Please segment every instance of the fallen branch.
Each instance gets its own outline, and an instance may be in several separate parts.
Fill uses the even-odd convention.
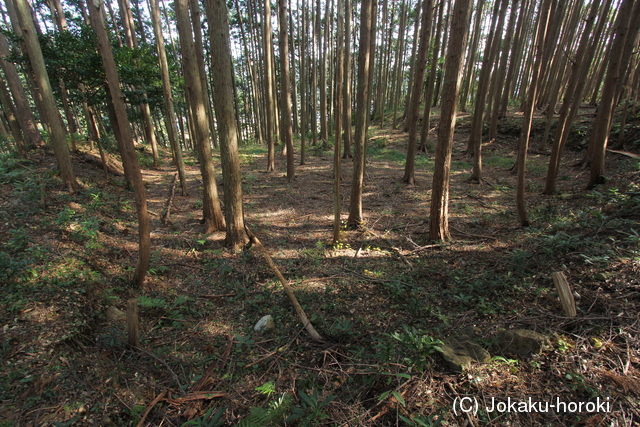
[[[167,391],[165,390],[164,390],[149,404],[136,427],[143,427],[146,419],[149,414],[155,405],[166,395]]]
[[[210,400],[216,398],[222,397],[226,397],[227,394],[225,392],[217,391],[197,391],[189,394],[181,398],[175,399],[164,399],[164,401],[172,405],[180,405],[186,402],[192,401],[203,400]]]
[[[613,153],[623,155],[632,158],[636,159],[640,159],[640,155],[638,154],[633,153],[625,151],[621,151],[617,150],[607,149],[607,151]]]
[[[200,298],[210,298],[212,299],[217,298],[221,298],[232,297],[237,296],[237,293],[231,293],[227,294],[209,295],[201,295],[197,297]]]
[[[299,303],[291,287],[281,273],[264,247],[255,234],[245,225],[245,229],[251,244],[256,246],[265,259],[272,270],[283,286],[294,308],[304,327],[314,340],[322,341],[322,337],[318,333],[313,326]]]
[[[179,390],[182,390],[182,386],[177,375],[164,360],[161,359],[152,353],[140,347],[132,347],[132,349],[138,351],[147,355],[154,359],[160,363],[165,366],[165,367],[172,375],[177,386]]]
[[[234,343],[233,337],[229,334],[227,334],[227,346],[219,362],[211,364],[206,370],[202,377],[195,384],[192,389],[193,392],[200,392],[204,386],[208,383],[210,377],[214,370],[221,371],[227,361]]]
[[[167,200],[162,218],[162,224],[165,225],[169,222],[170,210],[173,199],[175,195],[175,189],[176,187],[178,174],[176,173],[173,177],[171,190],[170,193],[168,200]]]
[[[489,239],[496,240],[496,238],[494,234],[493,236],[487,235],[481,235],[469,233],[461,230],[454,227],[450,226],[451,229],[459,233],[467,236],[474,237],[482,239]]]

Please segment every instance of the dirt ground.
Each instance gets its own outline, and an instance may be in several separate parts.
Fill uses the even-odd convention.
[[[98,425],[102,426],[259,425],[423,426],[492,425],[637,425],[640,421],[640,319],[637,312],[640,299],[640,175],[637,158],[609,153],[607,162],[608,182],[594,190],[585,190],[589,170],[573,166],[584,157],[588,122],[577,125],[563,158],[555,196],[542,196],[549,156],[538,144],[545,124],[536,121],[527,173],[530,227],[520,228],[515,209],[515,176],[511,171],[517,151],[519,116],[501,122],[499,139],[484,145],[484,180],[470,183],[471,161],[465,154],[470,117],[461,116],[455,136],[450,207],[451,242],[428,241],[428,213],[436,132],[430,134],[428,154],[418,154],[415,187],[402,185],[406,133],[371,127],[363,203],[366,224],[360,230],[344,230],[342,244],[331,246],[333,213],[333,151],[309,146],[306,165],[296,165],[296,179],[286,182],[284,157],[278,156],[276,173],[266,173],[266,149],[248,145],[241,149],[246,220],[291,286],[323,341],[311,341],[271,269],[255,249],[234,253],[223,248],[224,232],[202,235],[199,170],[194,158],[187,156],[188,196],[176,186],[167,222],[163,222],[175,172],[166,153],[159,169],[144,168],[152,226],[152,255],[149,275],[142,290],[129,286],[137,253],[137,227],[133,197],[117,175],[105,182],[103,171],[83,155],[74,154],[74,167],[84,188],[73,196],[60,190],[51,154],[36,153],[31,160],[5,167],[0,188],[2,259],[2,364],[0,390],[0,425]],[[475,364],[462,374],[451,370],[439,356],[438,341],[470,327],[493,357],[489,363]],[[495,351],[495,336],[502,329],[530,329],[543,333],[549,341],[539,354],[521,358]],[[607,402],[608,411],[487,411],[494,401]],[[579,312],[576,318],[564,316],[550,274],[562,270],[572,287]],[[138,298],[141,333],[140,349],[128,347],[124,314],[129,299]],[[348,215],[352,162],[344,159],[341,194],[343,221]],[[275,318],[275,329],[260,336],[252,328],[264,314]],[[456,409],[464,398],[479,404],[479,410],[464,414]],[[638,153],[636,144],[624,148]]]

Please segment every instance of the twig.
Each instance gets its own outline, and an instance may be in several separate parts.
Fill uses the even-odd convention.
[[[449,227],[459,233],[472,237],[475,237],[483,239],[490,239],[494,240],[496,239],[495,235],[491,236],[484,235],[480,235],[468,233],[464,231],[458,229],[454,227],[451,226]]]
[[[170,193],[169,197],[165,205],[165,209],[162,218],[162,224],[165,225],[168,223],[170,214],[170,210],[173,199],[175,195],[175,189],[176,187],[178,174],[176,173],[173,177],[171,190]]]
[[[208,295],[201,295],[197,297],[199,298],[220,298],[233,297],[237,295],[237,293],[231,293],[229,294]]]
[[[205,386],[214,370],[220,371],[224,366],[229,356],[234,343],[233,337],[229,334],[227,334],[227,346],[219,362],[211,364],[205,371],[205,372],[192,388],[192,392],[199,392]]]
[[[147,417],[155,405],[166,395],[167,391],[165,390],[164,390],[150,403],[141,418],[138,424],[137,423],[137,427],[142,427]]]
[[[167,363],[152,353],[140,347],[130,347],[135,350],[143,353],[149,356],[159,362],[166,367],[166,368],[172,375],[177,385],[179,390],[182,390],[182,386],[177,375],[170,367]]]
[[[283,286],[294,308],[307,331],[314,340],[322,341],[322,338],[315,329],[309,320],[294,294],[292,289],[288,282],[287,282],[258,238],[251,231],[245,224],[245,229],[252,244],[256,246],[263,256]]]
[[[276,350],[263,356],[255,361],[250,363],[245,366],[245,369],[255,365],[275,355],[279,352],[279,349]]]

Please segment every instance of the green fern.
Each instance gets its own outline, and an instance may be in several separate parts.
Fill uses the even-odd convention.
[[[256,427],[275,426],[282,425],[283,420],[290,411],[292,403],[291,397],[286,393],[270,402],[268,408],[255,407],[251,408],[249,415],[240,421],[237,425],[237,427]]]

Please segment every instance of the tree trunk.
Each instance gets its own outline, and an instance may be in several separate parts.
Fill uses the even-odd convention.
[[[344,0],[337,0],[337,32],[336,43],[337,47],[335,89],[336,96],[335,117],[335,135],[334,158],[334,213],[333,236],[333,244],[336,245],[340,242],[341,218],[341,148],[343,117],[343,91],[342,91],[344,76],[344,51],[345,45],[343,40],[344,32],[345,11]]]
[[[0,105],[7,121],[9,129],[4,129],[4,135],[6,138],[10,134],[13,139],[15,147],[20,157],[25,158],[27,157],[27,152],[25,148],[24,142],[21,129],[16,117],[16,109],[2,76],[0,76]]]
[[[343,62],[344,66],[343,77],[343,128],[344,148],[342,157],[346,159],[354,157],[351,150],[352,142],[352,115],[351,70],[351,24],[352,20],[351,5],[352,0],[344,0],[344,13],[345,17],[344,26],[344,57]]]
[[[451,31],[452,35],[450,39],[445,62],[445,70],[442,94],[442,100],[441,117],[438,132],[438,140],[436,149],[430,209],[429,236],[431,240],[446,241],[450,239],[448,220],[449,182],[450,182],[451,159],[458,101],[469,28],[469,21],[472,4],[472,0],[457,0],[453,9]]]
[[[369,111],[370,89],[369,77],[371,72],[372,51],[371,46],[371,29],[375,18],[373,14],[374,7],[373,0],[363,0],[361,7],[360,42],[358,62],[358,77],[356,99],[357,106],[356,113],[355,146],[353,174],[350,205],[350,213],[348,219],[348,227],[357,228],[363,224],[362,198],[364,183],[365,156],[367,137],[367,127]]]
[[[234,108],[234,102],[232,66],[229,32],[228,13],[225,0],[208,0],[206,4],[208,13],[212,58],[212,71],[216,77],[213,81],[213,95],[220,140],[221,163],[224,183],[224,201],[226,225],[226,233],[225,244],[234,250],[241,249],[249,240],[245,227],[242,199],[242,187],[237,137],[238,133],[237,124]]]
[[[282,124],[287,161],[287,178],[288,182],[292,181],[295,174],[292,121],[291,100],[291,83],[289,71],[289,47],[287,31],[288,26],[287,17],[287,7],[286,0],[278,0],[279,30],[280,65],[281,71],[281,100]]]
[[[163,90],[163,94],[165,106],[165,123],[176,167],[177,168],[183,196],[187,196],[187,189],[186,176],[182,154],[182,149],[177,127],[177,122],[173,102],[169,72],[168,62],[163,38],[158,0],[150,0],[150,12],[154,31],[155,39]]]
[[[565,97],[559,112],[549,163],[545,188],[543,194],[551,195],[555,190],[556,180],[562,152],[568,137],[571,125],[577,114],[582,98],[589,68],[592,62],[597,44],[597,40],[602,32],[612,0],[607,0],[602,10],[598,24],[593,36],[591,38],[591,29],[598,14],[599,1],[594,1],[591,8],[571,70],[571,75],[565,93]]]
[[[474,73],[475,65],[480,37],[482,31],[481,27],[484,4],[485,0],[479,0],[475,10],[474,24],[473,37],[470,48],[470,53],[467,59],[466,71],[464,76],[460,104],[460,111],[467,111],[467,104],[472,77]]]
[[[308,66],[307,43],[308,26],[307,9],[298,4],[298,8],[301,12],[301,40],[300,55],[301,59],[300,66],[300,80],[301,118],[300,123],[301,133],[300,156],[300,165],[305,165],[306,144],[308,117],[307,93],[308,77]]]
[[[489,141],[495,141],[497,134],[498,121],[500,117],[500,105],[502,97],[502,93],[505,89],[504,84],[506,76],[509,56],[509,51],[513,52],[512,44],[512,40],[515,28],[518,0],[513,0],[511,7],[511,11],[505,39],[504,39],[502,56],[500,60],[494,93],[490,102],[492,103],[491,114],[491,118],[489,132]]]
[[[90,16],[94,30],[96,34],[99,48],[116,116],[116,125],[119,130],[118,135],[122,138],[123,154],[122,162],[129,165],[134,190],[139,229],[139,252],[138,261],[134,275],[133,282],[139,289],[143,284],[149,264],[150,252],[150,222],[147,207],[146,193],[132,138],[131,132],[120,87],[120,83],[110,43],[105,26],[101,4],[100,0],[93,0],[88,6]]]
[[[499,43],[494,40],[500,39],[496,32],[501,33],[508,3],[507,0],[496,1],[492,19],[492,24],[485,49],[484,57],[477,90],[474,110],[470,134],[467,151],[468,155],[473,155],[474,163],[471,179],[479,182],[482,177],[482,134],[484,118],[484,112],[492,70],[498,51]]]
[[[623,0],[619,12],[619,18],[616,27],[616,35],[611,48],[611,54],[603,87],[602,94],[590,142],[591,154],[591,169],[587,188],[591,188],[605,181],[605,155],[615,107],[617,101],[616,96],[619,82],[622,76],[620,74],[629,58],[633,49],[637,44],[637,40],[640,29],[640,1],[628,0]]]
[[[263,39],[265,76],[264,77],[265,94],[267,108],[266,109],[266,128],[268,155],[267,156],[267,171],[271,172],[275,171],[275,143],[274,136],[276,135],[275,122],[275,118],[277,114],[276,108],[275,95],[272,82],[274,73],[273,66],[273,48],[271,22],[271,13],[270,0],[264,0],[264,30]]]
[[[431,28],[432,24],[432,14],[433,4],[432,0],[423,0],[422,19],[419,46],[416,63],[412,65],[415,69],[413,84],[409,107],[407,111],[407,125],[409,132],[409,136],[404,174],[402,181],[408,185],[415,185],[415,160],[419,106],[422,96],[422,92],[426,67],[426,62],[429,49]]]
[[[403,115],[399,121],[406,120],[407,116],[408,109],[410,104],[411,90],[413,86],[414,73],[415,69],[413,65],[415,61],[417,50],[419,34],[419,27],[421,19],[422,0],[417,0],[416,9],[416,15],[414,23],[414,27],[412,45],[412,50],[411,57],[409,63],[411,65],[409,71],[408,88],[404,103],[404,107],[405,106]],[[408,128],[406,122],[403,127],[403,131],[407,132]]]
[[[516,33],[511,51],[510,59],[508,63],[509,70],[508,70],[500,105],[498,117],[506,117],[508,108],[508,105],[514,83],[517,77],[518,72],[522,66],[521,61],[523,50],[525,34],[525,28],[529,20],[529,12],[532,7],[533,2],[529,0],[521,0],[520,14],[519,14]]]
[[[69,151],[66,141],[65,128],[54,98],[51,85],[31,14],[31,8],[26,0],[14,0],[20,26],[22,30],[25,45],[34,74],[37,85],[42,97],[46,120],[50,130],[50,142],[54,152],[64,187],[73,193],[78,187],[72,165]]]
[[[427,139],[430,128],[430,118],[432,106],[432,101],[438,66],[438,53],[440,46],[440,42],[442,30],[442,25],[444,9],[444,2],[441,2],[439,7],[438,18],[438,23],[435,32],[435,40],[431,62],[431,66],[427,86],[425,97],[425,103],[423,113],[423,119],[420,137],[420,141],[419,150],[423,152],[427,152]]]
[[[198,152],[204,190],[203,199],[203,218],[205,226],[205,233],[210,233],[216,230],[221,230],[225,229],[224,219],[220,205],[216,184],[214,168],[212,160],[210,139],[208,137],[209,129],[204,96],[206,92],[202,87],[192,36],[189,18],[187,0],[175,0],[175,7],[183,61],[185,84],[191,106],[193,118],[195,146]]]
[[[527,99],[524,110],[524,117],[522,129],[520,134],[518,164],[518,172],[516,202],[520,223],[524,227],[529,225],[525,203],[526,183],[526,165],[530,136],[535,108],[538,88],[538,83],[542,67],[546,37],[549,23],[551,3],[554,0],[544,0],[539,13],[537,33],[535,40],[536,48],[536,54],[532,77],[529,87]]]
[[[324,32],[321,36],[319,32],[320,50],[320,68],[319,72],[320,106],[320,139],[326,144],[328,137],[327,102],[327,52],[328,48],[329,20],[329,14],[330,6],[325,3],[325,19]],[[318,1],[318,5],[320,5],[320,1]],[[320,19],[320,15],[318,15],[318,19]]]
[[[44,146],[44,142],[37,128],[35,120],[26,93],[14,64],[3,59],[0,60],[0,64],[4,72],[7,84],[12,95],[16,109],[16,118],[24,135],[24,143],[22,144],[16,140],[17,147],[22,156],[26,156],[26,154],[31,148]],[[9,46],[3,33],[0,33],[0,58],[6,57],[10,55]]]
[[[392,121],[392,130],[397,128],[397,111],[400,98],[400,94],[404,77],[404,61],[405,39],[407,14],[408,8],[405,1],[403,0],[400,6],[400,12],[399,31],[394,64],[394,74],[392,84],[393,84],[392,103],[393,114]]]
[[[242,39],[244,52],[247,62],[247,66],[250,78],[252,98],[253,103],[254,119],[256,125],[255,134],[259,145],[263,144],[262,118],[260,103],[261,105],[258,81],[256,74],[256,67],[251,55],[242,17],[238,0],[235,0],[235,4],[238,16],[238,20]]]

